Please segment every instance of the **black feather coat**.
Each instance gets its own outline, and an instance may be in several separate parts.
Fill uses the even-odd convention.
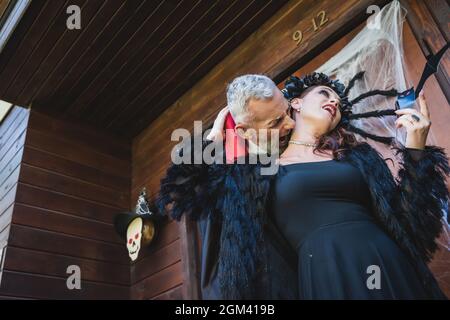
[[[278,298],[295,298],[295,289],[289,290],[289,284],[296,281],[289,252],[281,250],[283,240],[277,235],[268,219],[269,197],[270,186],[276,175],[261,175],[262,164],[171,165],[161,183],[157,204],[161,211],[167,211],[177,221],[184,214],[198,221],[203,239],[201,275],[203,298],[231,299]],[[428,146],[422,151],[401,148],[397,149],[403,160],[398,179],[394,179],[384,159],[370,145],[363,143],[347,151],[338,161],[346,161],[360,170],[370,190],[375,220],[410,258],[429,293],[429,298],[445,298],[427,265],[437,247],[435,241],[442,229],[443,204],[447,203],[449,195],[445,180],[450,171],[445,153],[441,148]],[[274,283],[288,291],[286,295],[274,293]],[[273,282],[275,276],[280,278]]]

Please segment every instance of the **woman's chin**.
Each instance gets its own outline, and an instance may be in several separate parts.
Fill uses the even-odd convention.
[[[310,117],[306,122],[316,128],[316,132],[321,132],[319,133],[325,134],[333,130],[336,126],[338,122],[336,118],[331,117],[331,115],[327,112],[328,113],[324,113],[316,114],[314,118]]]

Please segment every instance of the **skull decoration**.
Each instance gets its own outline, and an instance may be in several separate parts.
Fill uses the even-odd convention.
[[[145,189],[143,189],[138,199],[135,211],[133,212],[123,212],[116,215],[114,224],[117,232],[120,236],[126,240],[126,245],[130,259],[134,262],[137,258],[141,249],[149,245],[155,237],[156,233],[156,229],[155,224],[162,220],[164,218],[156,214],[150,210],[146,195]]]
[[[128,250],[129,256],[131,259],[133,261],[137,259],[141,246],[142,232],[143,223],[143,219],[139,217],[137,217],[130,223],[127,229],[127,243],[126,245]]]

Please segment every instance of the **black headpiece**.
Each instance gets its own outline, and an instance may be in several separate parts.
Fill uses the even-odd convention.
[[[314,86],[326,86],[335,91],[340,98],[340,104],[341,120],[338,125],[343,127],[348,130],[367,138],[387,144],[393,143],[393,137],[383,137],[368,133],[361,129],[352,125],[350,120],[373,117],[391,116],[395,116],[395,109],[379,110],[356,114],[352,114],[352,106],[371,96],[380,95],[393,97],[397,96],[396,108],[406,107],[414,102],[427,79],[436,71],[440,60],[448,48],[450,48],[450,42],[447,42],[445,46],[439,50],[436,54],[431,54],[427,57],[427,61],[416,91],[413,87],[403,92],[399,92],[395,89],[387,90],[373,90],[362,94],[351,100],[348,99],[348,94],[357,80],[362,79],[364,71],[357,73],[349,82],[347,88],[338,80],[333,80],[325,74],[313,72],[300,78],[292,75],[285,83],[285,87],[282,91],[285,97],[289,100],[298,97],[307,89]]]
[[[382,137],[368,133],[352,125],[351,120],[363,118],[376,117],[395,115],[395,109],[391,109],[374,111],[357,114],[352,113],[352,109],[353,105],[369,97],[376,95],[391,96],[393,97],[399,95],[396,89],[387,90],[374,90],[364,93],[349,101],[348,94],[355,82],[363,77],[365,71],[361,71],[354,76],[349,82],[347,88],[338,80],[334,80],[322,73],[314,73],[306,75],[301,78],[292,75],[285,83],[285,87],[282,91],[285,97],[289,100],[298,97],[307,89],[314,86],[326,86],[332,89],[340,97],[340,105],[341,119],[338,125],[348,130],[358,134],[366,138],[369,138],[383,143],[390,144],[394,138],[390,137]]]

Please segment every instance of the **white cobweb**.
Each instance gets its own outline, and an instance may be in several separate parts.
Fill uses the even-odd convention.
[[[357,80],[349,95],[349,101],[363,93],[374,89],[387,90],[394,88],[401,92],[415,85],[406,81],[403,54],[402,32],[406,14],[406,10],[400,6],[399,1],[395,0],[370,17],[365,27],[338,53],[316,70],[338,79],[346,85],[352,77],[360,71],[366,71],[363,79]],[[396,116],[363,119],[351,121],[353,125],[362,129],[367,132],[381,136],[395,137],[398,143],[404,144],[405,138],[405,133],[402,129],[396,130],[395,123]],[[367,98],[352,107],[353,113],[361,113],[375,110],[394,109],[396,97],[375,96]],[[395,157],[392,150],[383,144],[368,139],[367,142],[377,149],[385,158],[390,158],[394,161],[387,162],[394,174],[397,172],[399,159]],[[441,250],[450,251],[450,228],[447,222],[448,204],[444,204],[443,209],[445,216],[443,220],[444,231],[438,241]],[[360,135],[356,135],[360,140],[364,140]]]
[[[369,18],[365,27],[339,52],[329,60],[316,71],[335,77],[345,84],[359,71],[366,71],[363,79],[357,81],[349,94],[349,101],[362,93],[375,89],[388,90],[394,88],[402,92],[412,85],[406,82],[403,57],[402,28],[406,13],[398,1],[394,1]],[[355,120],[352,124],[368,132],[383,136],[397,137],[400,142],[404,143],[405,135],[396,132],[394,123],[395,116],[390,117],[374,118]],[[385,109],[393,109],[395,104],[395,97],[386,97],[378,95],[364,99],[353,107],[353,113],[357,113]]]

